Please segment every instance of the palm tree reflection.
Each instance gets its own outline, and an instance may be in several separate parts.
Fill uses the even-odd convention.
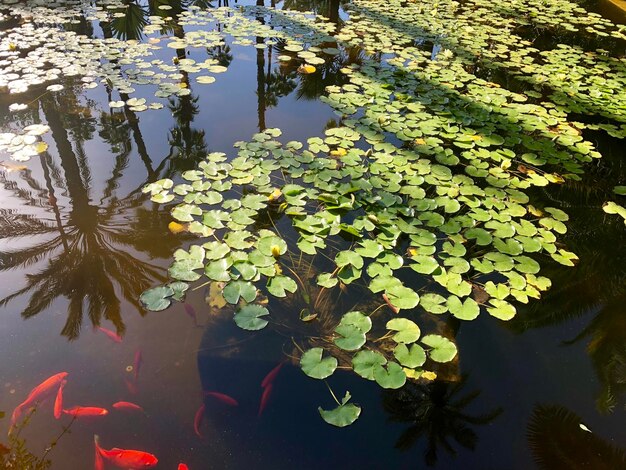
[[[474,450],[479,438],[470,425],[484,425],[493,421],[503,410],[498,408],[486,413],[472,415],[464,411],[480,394],[478,390],[460,396],[468,376],[463,376],[459,382],[453,383],[439,380],[426,383],[408,383],[399,390],[387,391],[383,394],[383,405],[393,421],[410,423],[409,427],[402,433],[396,444],[396,448],[407,451],[423,437],[427,442],[424,458],[427,465],[432,466],[437,463],[439,446],[452,455],[457,455],[450,438],[466,449]]]
[[[60,101],[77,97],[69,90],[63,95],[47,95],[40,103],[58,152],[63,176],[62,187],[71,202],[68,209],[58,207],[50,164],[50,154],[43,154],[40,159],[45,181],[40,185],[26,170],[19,173],[19,182],[2,173],[1,184],[27,206],[51,208],[55,222],[49,222],[45,212],[36,216],[20,215],[5,211],[2,215],[11,225],[12,231],[0,233],[2,239],[8,241],[27,235],[37,235],[34,243],[22,249],[11,249],[0,252],[0,271],[26,267],[45,259],[45,266],[38,272],[27,275],[26,285],[0,301],[1,306],[22,295],[28,295],[29,299],[22,313],[23,318],[30,318],[42,312],[59,296],[69,300],[67,319],[61,333],[69,339],[78,338],[85,313],[93,325],[98,325],[105,319],[113,322],[119,334],[126,330],[121,315],[121,302],[122,298],[142,312],[138,299],[141,292],[154,283],[165,281],[161,267],[136,257],[135,251],[147,253],[151,258],[169,256],[176,240],[163,236],[167,222],[167,215],[163,212],[149,211],[142,207],[143,199],[138,197],[118,199],[115,195],[119,180],[127,163],[128,149],[126,144],[128,133],[110,125],[112,121],[107,118],[100,119],[104,132],[114,149],[120,150],[111,177],[106,181],[104,195],[100,206],[91,202],[91,170],[82,150],[84,141],[91,138],[94,121],[90,116],[72,123],[68,122]],[[36,196],[21,187],[20,180],[37,191]]]

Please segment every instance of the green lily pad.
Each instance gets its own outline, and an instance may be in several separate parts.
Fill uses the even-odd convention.
[[[374,381],[374,370],[379,367],[387,363],[387,359],[381,354],[374,351],[362,350],[355,355],[352,360],[353,371],[365,379]]]
[[[294,293],[297,289],[297,284],[292,278],[283,275],[279,275],[274,277],[270,279],[267,285],[267,289],[269,293],[276,297],[282,298],[287,296],[287,292]]]
[[[374,378],[380,386],[386,389],[397,389],[402,387],[406,382],[406,374],[400,365],[394,362],[388,362],[386,366],[380,366],[374,369]]]
[[[417,324],[410,320],[405,318],[395,318],[388,321],[386,325],[386,328],[393,331],[398,331],[392,338],[398,343],[412,343],[418,340],[421,334],[421,331]]]
[[[268,324],[268,321],[262,317],[269,315],[267,308],[257,304],[249,304],[239,309],[234,316],[235,323],[242,329],[254,331],[262,329]]]
[[[222,295],[226,301],[232,304],[237,304],[240,298],[242,298],[249,303],[255,299],[257,295],[257,291],[255,287],[251,282],[236,281],[232,281],[225,286],[224,286]]]
[[[188,204],[181,204],[172,209],[171,213],[174,218],[179,221],[184,222],[191,222],[194,220],[193,215],[198,215],[196,216],[202,215],[202,210],[198,207],[194,205]]]
[[[169,297],[173,296],[175,292],[174,289],[168,286],[161,286],[149,289],[143,292],[140,297],[140,300],[147,309],[153,311],[161,311],[169,307],[171,302]]]
[[[400,285],[394,285],[386,290],[385,292],[390,303],[399,310],[402,309],[411,309],[416,307],[419,303],[420,297],[413,289]]]
[[[337,427],[344,427],[353,424],[358,418],[361,412],[360,406],[348,402],[350,398],[350,395],[347,391],[341,405],[331,410],[324,410],[320,407],[317,408],[321,416],[327,423]]]
[[[428,351],[429,358],[436,362],[443,363],[451,361],[457,355],[457,347],[452,341],[442,336],[434,334],[424,336],[421,340],[421,342],[432,349]]]
[[[457,296],[453,295],[447,299],[447,306],[450,313],[460,320],[473,320],[479,316],[480,308],[474,299],[468,297],[462,302]]]
[[[324,350],[318,347],[307,350],[303,354],[300,361],[300,365],[304,373],[310,377],[317,379],[324,379],[332,375],[337,368],[338,362],[336,358],[329,356],[322,358]]]
[[[402,366],[410,368],[416,368],[422,366],[426,360],[426,354],[423,348],[417,344],[408,345],[400,343],[394,350],[394,356]]]

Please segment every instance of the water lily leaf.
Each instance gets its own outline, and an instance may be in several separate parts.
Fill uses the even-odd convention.
[[[168,288],[169,286],[174,292],[172,296],[173,300],[181,301],[184,299],[185,293],[189,287],[188,283],[177,281],[166,284]]]
[[[338,281],[339,280],[330,273],[323,273],[317,276],[317,284],[325,288],[331,288],[337,285]]]
[[[410,320],[405,318],[395,318],[388,321],[386,325],[387,329],[398,332],[392,338],[398,343],[413,343],[419,339],[421,332],[417,324]]]
[[[411,258],[412,262],[409,266],[415,271],[422,274],[431,274],[437,270],[440,266],[435,258],[430,256],[419,255]]]
[[[270,279],[267,285],[268,292],[274,296],[279,298],[286,297],[287,292],[294,293],[297,289],[297,284],[292,278],[283,275],[279,275]]]
[[[457,318],[461,320],[473,320],[478,317],[480,312],[480,308],[477,303],[473,299],[468,297],[462,302],[457,296],[453,295],[447,299],[447,306],[450,312]]]
[[[366,343],[366,336],[362,330],[353,325],[344,324],[336,327],[335,332],[341,337],[334,339],[334,343],[339,347],[347,351],[354,351],[359,349]]]
[[[352,364],[354,372],[366,379],[374,381],[374,370],[379,367],[387,363],[387,359],[381,354],[377,352],[368,350],[361,350],[352,358]]]
[[[424,310],[434,314],[440,314],[445,313],[448,309],[446,302],[446,298],[438,294],[432,293],[428,293],[420,296],[420,304]]]
[[[374,373],[374,378],[380,386],[386,389],[397,389],[402,387],[406,382],[406,374],[400,365],[394,362],[388,362],[386,367],[382,366],[375,368]]]
[[[176,260],[168,269],[168,274],[174,279],[181,281],[193,282],[202,276],[194,271],[203,268],[204,266],[202,262],[194,259],[188,259]]]
[[[145,291],[140,295],[140,300],[147,309],[153,311],[161,311],[169,307],[171,302],[169,298],[175,294],[174,289],[168,286],[161,286],[152,288]]]
[[[353,251],[349,251],[340,251],[335,258],[335,261],[338,267],[342,267],[350,265],[357,269],[361,269],[364,264],[363,258],[357,253]]]
[[[226,301],[232,304],[237,304],[242,297],[248,303],[253,302],[257,295],[257,291],[254,285],[250,282],[236,281],[232,281],[225,286],[223,290],[223,296]]]
[[[205,273],[208,278],[217,281],[229,281],[231,278],[228,269],[232,265],[232,261],[228,258],[223,258],[218,260],[212,261],[205,266]]]
[[[399,310],[402,309],[411,309],[416,307],[419,302],[419,296],[413,289],[400,285],[394,285],[385,291],[387,297],[390,303]]]
[[[359,311],[350,311],[343,315],[340,321],[339,325],[349,325],[355,327],[365,334],[365,333],[369,332],[372,327],[372,322],[369,316],[366,315]]]
[[[494,307],[487,307],[487,311],[493,316],[501,320],[507,321],[513,318],[516,314],[516,310],[514,306],[507,302],[503,300],[493,298],[488,301]]]
[[[234,316],[235,323],[242,329],[254,331],[259,330],[268,325],[268,321],[262,317],[269,315],[267,308],[257,304],[249,304],[239,309]]]
[[[332,375],[337,368],[338,362],[336,358],[329,356],[322,358],[324,350],[318,347],[319,348],[313,348],[308,350],[303,353],[300,362],[300,366],[304,373],[310,377],[317,379],[324,379]]]
[[[353,265],[349,264],[342,267],[337,273],[337,278],[345,284],[349,284],[361,278],[361,270],[356,268]]]
[[[269,256],[276,257],[283,254],[287,252],[287,243],[281,238],[277,236],[267,236],[259,239],[257,244],[257,248],[263,255]]]
[[[474,239],[478,245],[482,246],[486,246],[491,244],[492,239],[492,235],[486,230],[479,228],[472,228],[464,232],[464,236],[468,239]]]
[[[202,215],[202,210],[198,207],[194,205],[186,204],[182,204],[175,207],[171,212],[172,216],[177,220],[183,222],[190,222],[194,220],[193,215]]]
[[[394,356],[403,367],[414,368],[422,366],[426,360],[426,354],[423,348],[417,344],[413,344],[409,346],[405,344],[398,344],[394,350]]]
[[[205,256],[207,260],[217,260],[222,258],[226,256],[230,251],[230,247],[224,243],[217,241],[211,241],[202,245],[205,249]]]
[[[343,403],[336,408],[329,410],[324,410],[320,407],[317,408],[321,416],[327,423],[337,427],[344,427],[352,424],[357,420],[361,412],[361,407],[351,403],[347,403],[350,394],[346,393],[346,398],[344,398]]]
[[[573,267],[577,263],[579,259],[577,255],[573,253],[563,249],[559,249],[557,253],[551,253],[551,256],[554,260],[563,265]]]
[[[626,196],[626,186],[616,186],[612,189],[614,193],[619,195]]]
[[[433,348],[427,353],[432,361],[443,363],[451,361],[457,355],[457,347],[451,340],[439,335],[432,334],[424,336],[421,340],[422,343],[431,348]]]

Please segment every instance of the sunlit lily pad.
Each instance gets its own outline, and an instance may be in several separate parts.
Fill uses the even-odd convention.
[[[331,356],[323,357],[324,350],[318,347],[310,349],[304,352],[300,360],[300,365],[304,373],[310,377],[317,379],[324,379],[332,375],[336,369],[338,364],[337,359]]]
[[[240,308],[235,314],[234,317],[235,322],[241,329],[256,331],[264,328],[268,324],[268,320],[261,318],[270,314],[266,307],[256,304],[250,304]]]

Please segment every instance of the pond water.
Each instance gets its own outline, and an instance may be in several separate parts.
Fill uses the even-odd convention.
[[[6,468],[33,468],[49,459],[51,469],[82,469],[94,466],[94,434],[103,448],[139,449],[159,457],[155,468],[174,469],[183,461],[191,469],[290,468],[593,468],[626,468],[626,253],[625,200],[626,73],[624,29],[591,14],[596,5],[569,2],[391,1],[182,2],[178,0],[123,2],[0,1],[0,358],[1,457]],[[365,348],[403,364],[399,386],[389,368],[366,380],[350,369],[356,347],[342,347],[336,338],[355,339],[336,324],[350,310],[361,310],[375,321]],[[386,329],[412,334],[385,321],[399,317],[415,320],[425,334],[444,340],[450,356],[432,343],[423,370],[396,352]],[[58,387],[21,409],[34,387],[59,372],[68,372],[62,408],[99,407],[109,411],[105,416],[52,416]],[[301,371],[300,355],[315,346],[340,365],[329,380],[316,380]],[[346,428],[328,425],[317,410],[335,408],[347,390],[361,413]],[[240,233],[247,228],[249,237],[271,251],[258,262],[212,256],[217,249],[241,253],[252,247]],[[182,301],[172,301],[172,292],[147,301],[142,292],[178,279],[190,283]],[[205,211],[225,200],[233,214],[242,202],[251,212],[194,219],[193,206]],[[200,278],[192,246],[222,240],[227,243],[201,249],[208,277]],[[341,214],[340,224],[317,230],[306,216]],[[250,301],[269,317],[246,318],[246,289],[254,283]],[[330,184],[336,170],[338,181],[368,181],[340,193]],[[11,415],[17,407],[29,418],[11,431]],[[193,187],[202,172],[212,175],[211,187]],[[119,401],[137,403],[143,410],[111,407]],[[312,138],[308,156],[294,143]],[[294,154],[276,154],[275,138]],[[497,202],[502,187],[510,189],[502,209]],[[399,166],[417,154],[413,171]],[[179,189],[173,202],[168,191],[172,181]],[[377,246],[359,245],[365,233]],[[499,256],[486,257],[493,240]],[[468,215],[452,224],[449,215]],[[425,178],[431,188],[419,193]]]

